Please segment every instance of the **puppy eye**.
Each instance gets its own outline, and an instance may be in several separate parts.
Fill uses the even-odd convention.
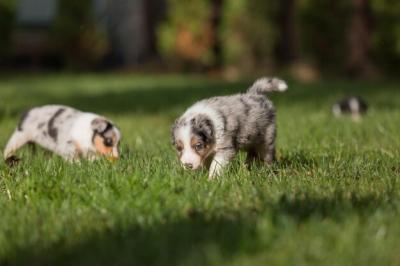
[[[203,144],[199,142],[199,144],[198,142],[195,146],[195,150],[198,151],[204,148],[204,145]]]
[[[181,146],[177,146],[176,148],[178,152],[181,152],[183,149],[183,147]]]
[[[109,147],[113,146],[113,140],[110,138],[105,138],[104,141],[104,145]]]

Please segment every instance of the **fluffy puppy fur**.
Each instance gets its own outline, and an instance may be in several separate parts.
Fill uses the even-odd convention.
[[[354,121],[358,121],[360,120],[362,115],[363,115],[367,112],[368,106],[366,102],[361,98],[356,96],[351,96],[353,97],[348,97],[340,100],[333,105],[331,109],[334,116],[337,117],[347,114],[351,116]]]
[[[11,163],[17,158],[14,155],[16,151],[26,144],[31,143],[37,144],[68,160],[73,160],[82,157],[90,159],[96,159],[100,154],[112,159],[118,158],[119,154],[118,148],[121,135],[119,130],[112,122],[101,116],[91,113],[82,112],[67,106],[57,105],[48,105],[31,109],[23,114],[17,127],[8,142],[4,151],[4,158]]]
[[[210,179],[220,174],[221,170],[232,160],[239,149],[247,152],[247,162],[250,163],[255,160],[262,161],[268,165],[275,160],[275,140],[276,136],[275,109],[272,102],[263,94],[274,91],[283,91],[287,90],[287,84],[282,80],[275,78],[263,78],[259,79],[248,89],[246,93],[227,96],[214,97],[197,102],[192,106],[179,118],[175,122],[172,128],[172,142],[178,153],[181,162],[184,167],[194,170],[204,165],[206,161],[211,161],[209,172]]]

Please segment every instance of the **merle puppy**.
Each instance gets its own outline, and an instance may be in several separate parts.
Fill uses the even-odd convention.
[[[175,122],[172,128],[172,141],[178,153],[182,165],[186,168],[194,170],[204,165],[206,161],[211,161],[209,172],[210,179],[220,174],[222,169],[230,162],[239,150],[247,151],[247,162],[249,163],[255,160],[263,161],[266,165],[272,163],[275,158],[275,140],[276,136],[275,109],[271,101],[264,94],[274,91],[284,91],[288,88],[285,81],[275,78],[263,78],[259,79],[248,89],[246,93],[227,96],[214,97],[197,102],[192,106],[179,118]]]
[[[352,96],[340,100],[333,105],[331,109],[334,116],[338,117],[342,115],[350,115],[354,121],[359,121],[363,115],[367,112],[368,108],[368,106],[366,102],[360,97],[356,96]]]
[[[16,151],[26,144],[31,143],[37,144],[59,155],[68,160],[73,160],[82,157],[94,159],[99,155],[103,155],[110,159],[116,159],[119,155],[118,147],[121,136],[120,132],[114,124],[107,119],[96,114],[83,112],[70,107],[59,105],[47,105],[45,106],[33,108],[23,114],[17,127],[8,142],[4,151],[4,156],[5,160],[11,163],[17,159],[14,155]]]

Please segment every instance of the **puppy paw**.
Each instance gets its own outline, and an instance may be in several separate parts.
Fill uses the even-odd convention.
[[[14,167],[18,165],[20,163],[21,159],[16,156],[13,155],[13,156],[8,157],[5,161],[6,165],[10,167]]]

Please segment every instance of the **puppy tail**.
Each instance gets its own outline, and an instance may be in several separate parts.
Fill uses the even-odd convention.
[[[276,92],[274,91],[282,92],[287,90],[288,88],[287,83],[283,80],[277,78],[273,78],[263,77],[258,79],[257,79],[254,83],[247,91],[247,93],[252,94],[264,94],[270,92]]]

